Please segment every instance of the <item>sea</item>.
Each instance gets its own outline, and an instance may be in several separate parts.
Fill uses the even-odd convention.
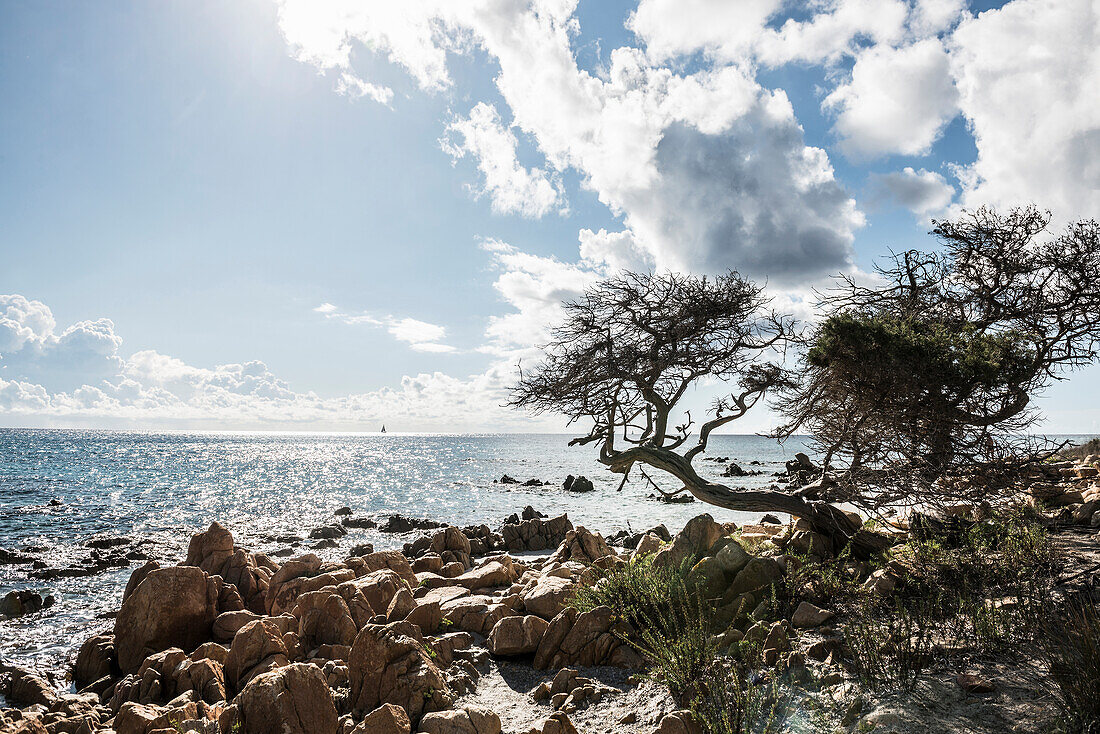
[[[416,536],[353,529],[333,548],[313,551],[310,530],[338,521],[333,511],[348,506],[355,517],[385,520],[391,513],[460,525],[487,524],[495,530],[505,518],[529,505],[551,517],[566,512],[574,524],[609,534],[620,530],[641,531],[662,523],[674,533],[693,517],[706,511],[722,523],[756,521],[761,515],[732,512],[700,503],[668,504],[650,497],[655,492],[637,470],[623,491],[617,491],[620,479],[597,462],[595,448],[568,446],[569,436],[545,434],[452,435],[424,434],[160,432],[81,430],[0,429],[0,548],[37,559],[48,568],[80,567],[93,551],[88,543],[123,536],[135,541],[142,554],[168,565],[183,561],[190,536],[217,520],[231,530],[238,545],[271,554],[284,550],[342,559],[355,544],[370,542],[378,549],[396,548]],[[0,662],[30,666],[63,675],[80,645],[88,636],[110,628],[129,574],[145,560],[135,559],[127,566],[85,577],[44,580],[32,576],[32,565],[0,563],[0,597],[15,589],[31,589],[56,600],[49,608],[23,617],[0,621]],[[713,435],[707,453],[694,461],[701,475],[718,478],[730,461],[761,475],[721,480],[733,486],[764,486],[806,442],[796,438],[783,444],[757,435]],[[590,478],[596,491],[580,494],[563,491],[562,483],[569,474]],[[534,479],[550,483],[539,487],[499,483],[504,474],[523,482]],[[680,487],[651,473],[667,492]]]

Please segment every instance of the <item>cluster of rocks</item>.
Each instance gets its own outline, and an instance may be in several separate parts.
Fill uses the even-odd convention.
[[[775,474],[778,483],[789,483],[801,487],[823,478],[823,469],[815,465],[808,455],[802,452],[797,452],[794,459],[786,461],[784,471]]]
[[[31,567],[27,574],[31,578],[42,581],[51,581],[63,578],[83,578],[102,573],[109,570],[131,566],[136,561],[146,560],[150,557],[147,548],[151,541],[123,536],[96,536],[85,541],[81,546],[84,556],[64,566],[53,566],[48,560],[50,548],[43,546],[26,546],[20,550],[0,548],[0,565],[25,565]]]
[[[23,589],[10,591],[0,599],[0,619],[9,619],[35,613],[52,606],[55,602],[55,598],[48,594],[44,597],[39,592],[29,589]]]
[[[1100,529],[1100,455],[1090,455],[1078,461],[1068,460],[1044,464],[1035,468],[1028,484],[1027,491],[1034,502],[1041,507],[1056,509],[1055,521],[1062,524],[1077,525]]]
[[[566,491],[577,492],[590,492],[595,490],[593,483],[583,475],[576,477],[570,474],[564,481],[562,486]],[[506,474],[498,480],[494,480],[494,483],[506,485],[515,485],[531,487],[550,486],[553,482],[540,480],[533,478],[523,482]]]
[[[0,670],[0,691],[14,707],[0,712],[0,729],[21,732],[147,734],[186,731],[207,732],[345,734],[421,731],[442,734],[499,734],[497,714],[461,701],[476,688],[488,658],[525,660],[537,670],[558,671],[550,684],[532,691],[533,701],[545,701],[547,718],[531,731],[541,734],[576,732],[567,714],[598,702],[613,690],[576,672],[586,666],[642,667],[643,659],[624,640],[634,632],[607,607],[581,612],[568,604],[578,585],[594,584],[602,571],[627,560],[629,552],[618,553],[602,536],[571,524],[566,516],[549,519],[529,508],[495,534],[486,527],[444,527],[408,545],[408,553],[384,550],[329,563],[310,553],[281,562],[237,546],[230,531],[216,523],[191,539],[185,561],[174,567],[148,562],[131,574],[112,631],[89,638],[80,648],[71,675],[78,693],[62,694],[33,671],[9,667]],[[523,549],[555,549],[547,556],[522,560],[494,550],[510,543]],[[651,553],[663,542],[657,532],[638,537],[635,553]],[[661,553],[679,555],[686,548],[682,533]]]

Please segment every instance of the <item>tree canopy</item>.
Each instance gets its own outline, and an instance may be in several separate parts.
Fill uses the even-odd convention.
[[[932,233],[943,246],[937,253],[909,251],[893,256],[870,285],[845,276],[820,302],[826,317],[812,330],[800,366],[786,385],[778,404],[788,421],[776,433],[781,437],[808,432],[840,482],[828,496],[872,508],[899,502],[931,504],[995,497],[995,490],[1013,478],[1020,464],[1041,457],[1043,445],[1027,435],[1038,417],[1032,401],[1052,380],[1095,359],[1100,341],[1100,241],[1096,221],[1079,221],[1057,237],[1045,237],[1050,215],[1031,207],[1000,214],[983,208],[949,222],[935,222]]]

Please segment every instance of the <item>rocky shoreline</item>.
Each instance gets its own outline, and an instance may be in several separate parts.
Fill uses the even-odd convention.
[[[325,561],[311,552],[280,560],[238,546],[231,531],[216,522],[191,538],[185,560],[171,567],[150,560],[131,573],[111,632],[90,637],[81,647],[70,672],[73,692],[61,692],[44,676],[25,668],[0,665],[0,691],[12,708],[0,710],[0,730],[40,734],[166,734],[179,731],[308,734],[432,733],[437,734],[565,734],[576,731],[696,733],[700,728],[663,687],[642,677],[647,661],[629,641],[636,636],[628,621],[606,606],[581,611],[571,604],[577,589],[594,585],[604,574],[642,556],[667,569],[692,563],[691,583],[717,605],[723,647],[754,640],[766,667],[845,701],[857,691],[837,659],[843,641],[831,623],[836,611],[803,601],[784,620],[758,622],[773,585],[780,584],[815,547],[813,535],[803,523],[764,522],[737,527],[700,514],[673,537],[664,527],[607,538],[571,523],[566,515],[549,518],[529,507],[492,529],[486,525],[459,528],[401,517],[385,521],[397,532],[425,531],[398,551],[358,545],[344,561]],[[1100,489],[1096,457],[1045,466],[1026,482],[1031,501],[1046,508],[1053,523],[1100,526]],[[889,595],[905,580],[902,567],[893,562],[877,570],[850,563],[851,576],[868,594]],[[346,507],[338,509],[333,523],[309,534],[320,543],[343,537],[338,529],[358,522]],[[987,693],[985,678],[958,676],[964,696]],[[849,726],[870,717],[863,703],[841,724]],[[956,516],[978,517],[982,507],[956,508]],[[909,528],[900,523],[889,530],[902,543]]]

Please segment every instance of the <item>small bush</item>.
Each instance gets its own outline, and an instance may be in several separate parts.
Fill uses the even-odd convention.
[[[909,690],[934,660],[933,623],[936,601],[919,598],[912,600],[896,600],[894,609],[883,603],[867,601],[860,613],[854,614],[846,629],[845,636],[853,670],[866,685],[875,690],[897,688]]]
[[[696,595],[691,595],[684,599],[677,599],[659,609],[655,618],[648,620],[640,632],[639,639],[631,643],[650,660],[652,677],[668,686],[674,697],[683,703],[688,703],[699,696],[705,685],[706,672],[719,653],[711,622],[712,613],[709,605]]]
[[[646,555],[615,566],[605,572],[594,586],[578,586],[571,603],[582,613],[601,606],[610,607],[617,616],[631,624],[638,632],[654,629],[666,634],[674,633],[685,620],[681,618],[692,606],[695,595],[690,589],[687,581],[688,565],[677,568],[661,568],[653,565],[653,555]]]
[[[784,722],[784,713],[787,703],[776,682],[757,679],[736,664],[724,660],[715,662],[705,672],[701,689],[690,705],[693,716],[708,734],[768,734],[779,731]]]
[[[1042,639],[1043,648],[1050,665],[1050,675],[1057,687],[1057,697],[1061,706],[1065,730],[1077,734],[1097,734],[1100,730],[1100,611],[1097,606],[1097,600],[1089,594],[1068,600],[1064,613],[1048,621],[1044,627]]]
[[[784,616],[789,617],[800,601],[805,600],[821,606],[827,605],[836,606],[855,601],[863,596],[861,572],[851,561],[850,547],[846,547],[837,557],[824,559],[802,554],[788,554],[788,569],[784,579],[787,607],[783,609]]]

